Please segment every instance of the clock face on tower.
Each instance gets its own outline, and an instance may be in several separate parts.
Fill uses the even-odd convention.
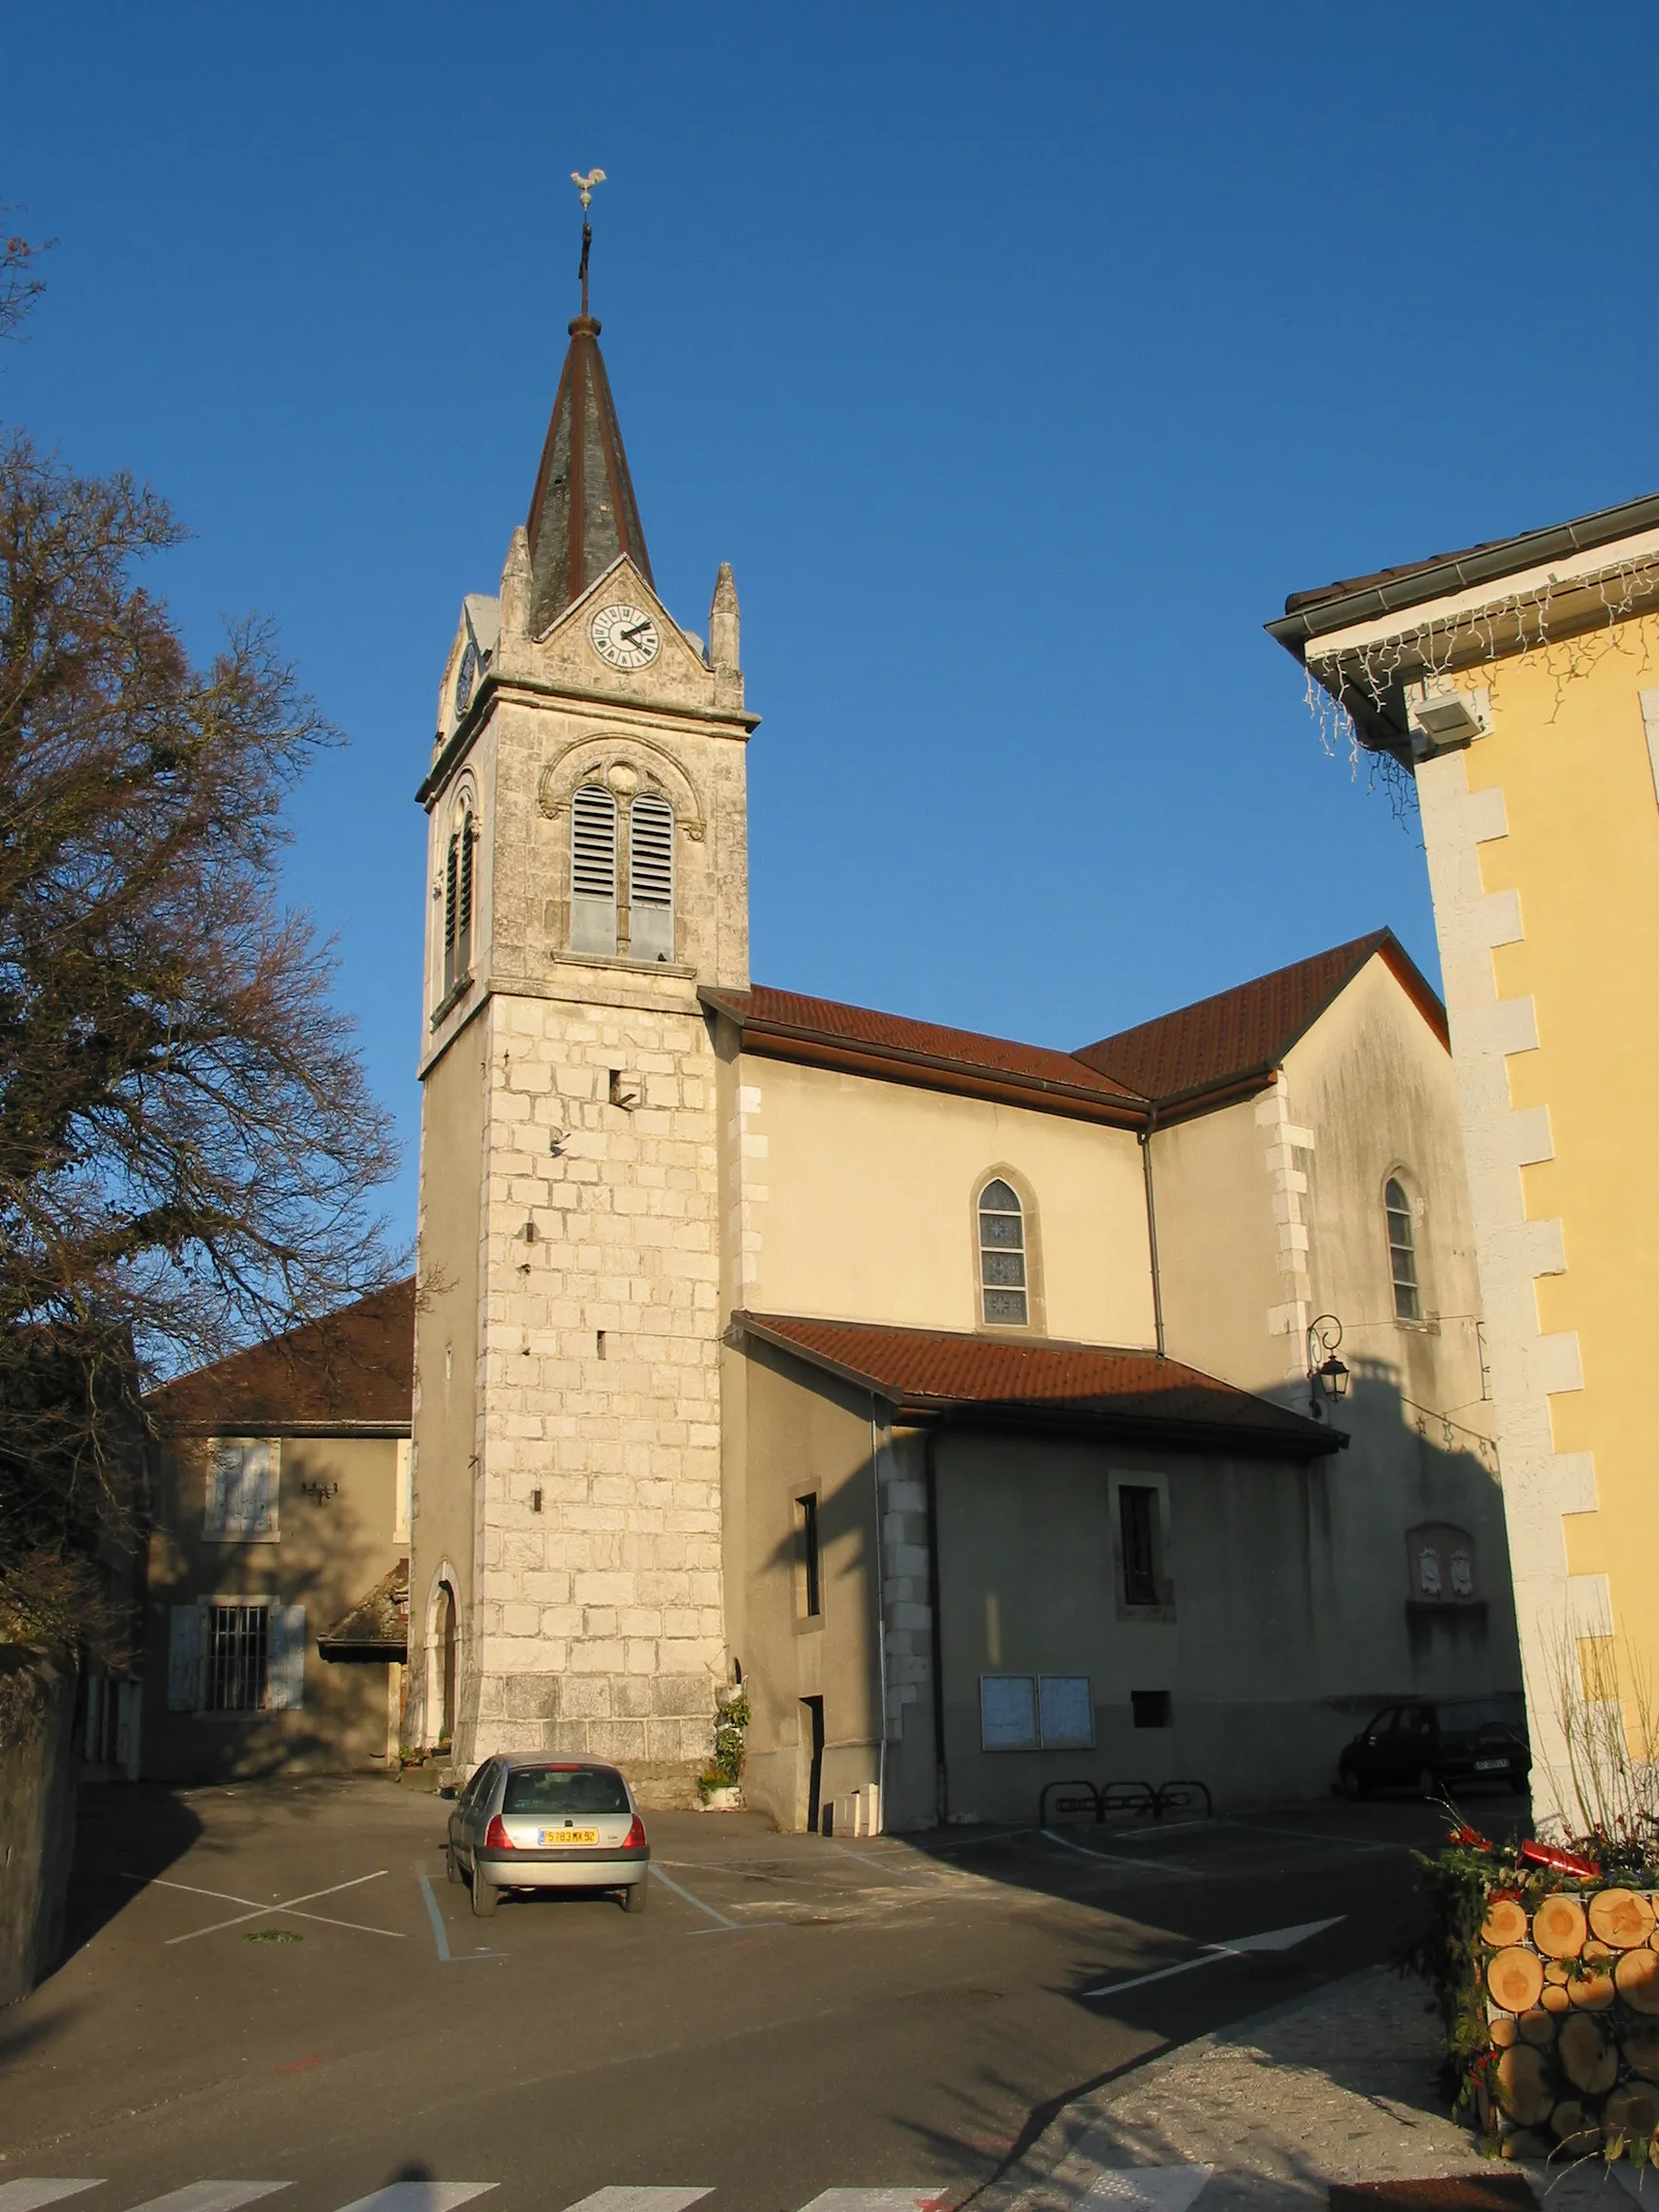
[[[595,650],[608,665],[622,670],[637,670],[649,665],[657,656],[661,644],[655,624],[646,612],[631,605],[617,602],[599,609],[590,620],[590,635]]]

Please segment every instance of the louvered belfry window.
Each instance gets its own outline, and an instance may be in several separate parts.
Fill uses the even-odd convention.
[[[1408,1193],[1397,1179],[1391,1177],[1385,1185],[1384,1201],[1395,1315],[1400,1320],[1418,1321],[1422,1318],[1413,1210]]]
[[[601,786],[583,785],[571,796],[571,944],[573,951],[613,957],[617,949],[617,804],[612,793]]]
[[[446,854],[444,893],[443,989],[446,999],[471,973],[476,834],[470,802],[463,800],[458,811]]]
[[[986,1184],[978,1197],[978,1223],[982,1319],[986,1324],[1027,1326],[1028,1309],[1024,1223],[1019,1198],[1007,1182],[997,1177]]]
[[[674,959],[674,814],[669,802],[651,793],[635,797],[629,815],[629,952],[636,960],[670,962]]]

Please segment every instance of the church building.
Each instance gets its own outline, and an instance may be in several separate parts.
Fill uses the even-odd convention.
[[[419,796],[429,820],[406,1735],[467,1769],[498,1750],[614,1758],[649,1803],[695,1803],[718,1704],[741,1688],[748,1705],[745,1796],[787,1827],[924,1828],[947,1820],[1032,1819],[1051,1780],[1201,1780],[1221,1804],[1325,1793],[1341,1743],[1388,1699],[1510,1692],[1520,1678],[1454,1081],[1440,1002],[1386,930],[1076,1051],[1042,1049],[754,983],[749,969],[746,775],[751,737],[732,570],[719,568],[704,641],[658,599],[607,373],[583,300],[523,527],[514,532],[498,595],[465,597],[438,694],[436,740]]]

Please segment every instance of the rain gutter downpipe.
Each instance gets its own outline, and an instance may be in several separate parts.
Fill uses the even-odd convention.
[[[874,1536],[876,1638],[879,1692],[877,1802],[881,1832],[886,1833],[886,1776],[888,1726],[888,1675],[885,1631],[885,1606],[886,1599],[882,1540],[883,1504],[881,1491],[876,1393],[870,1392],[871,1463],[875,1520]]]
[[[1143,1174],[1148,1231],[1151,1282],[1154,1314],[1156,1352],[1161,1359],[1165,1354],[1165,1334],[1161,1291],[1151,1141],[1157,1126],[1158,1103],[1153,1101],[1146,1125],[1139,1135],[1143,1163]]]
[[[928,1574],[933,1714],[936,1757],[936,1810],[940,1826],[948,1825],[950,1815],[945,1737],[945,1714],[942,1672],[942,1639],[940,1611],[940,1526],[938,1504],[937,1456],[938,1429],[930,1425],[924,1432],[924,1471],[929,1562]]]

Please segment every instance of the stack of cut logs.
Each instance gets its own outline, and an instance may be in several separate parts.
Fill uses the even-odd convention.
[[[1530,1913],[1519,1896],[1493,1893],[1482,1928],[1490,2034],[1495,2059],[1477,2076],[1483,2125],[1503,2135],[1503,2152],[1512,2158],[1616,2154],[1620,2145],[1650,2144],[1659,2125],[1659,1894],[1608,1886],[1593,1891],[1551,1893]]]

